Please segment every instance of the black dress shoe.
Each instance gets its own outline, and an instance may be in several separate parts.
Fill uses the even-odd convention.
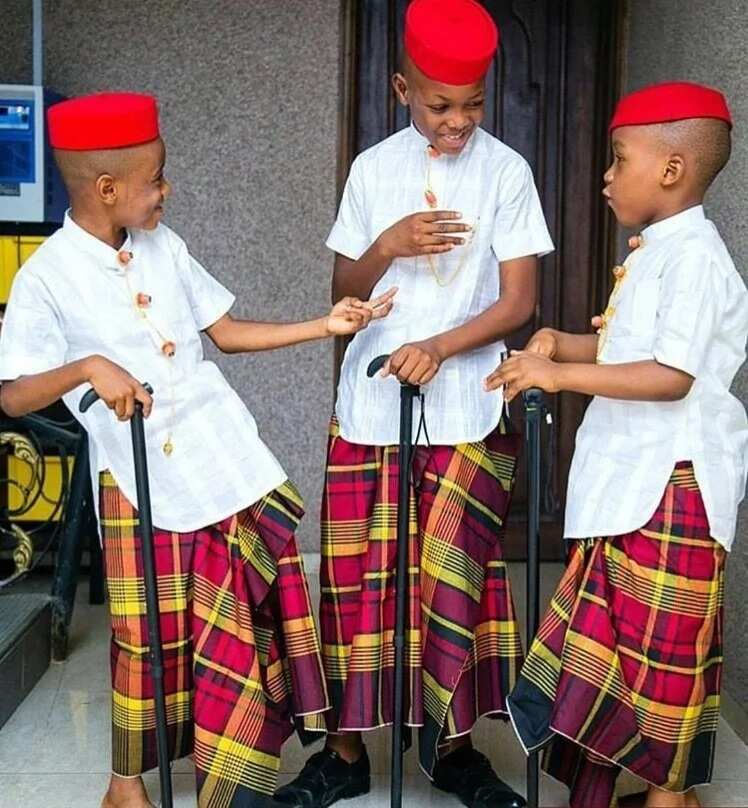
[[[527,802],[496,775],[486,757],[471,746],[465,745],[437,761],[433,774],[433,785],[446,792],[455,794],[462,803],[469,808],[523,808]]]
[[[326,748],[311,756],[298,776],[292,781],[275,792],[274,799],[285,806],[292,806],[296,808],[326,808],[339,800],[352,798],[370,792],[370,762],[365,748],[359,759],[353,763],[348,763],[332,750]]]

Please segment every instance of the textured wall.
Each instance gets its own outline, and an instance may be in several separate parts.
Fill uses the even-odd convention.
[[[748,4],[743,0],[715,0],[707,4],[694,0],[629,0],[630,10],[627,62],[627,86],[632,89],[657,81],[682,79],[705,82],[718,87],[727,94],[735,120],[733,155],[729,165],[717,180],[706,200],[707,212],[720,229],[740,272],[748,281],[748,231],[745,226],[748,179],[748,95],[745,90],[748,73],[748,54],[745,47],[745,39],[748,28]],[[734,700],[748,709],[748,563],[748,504],[744,502],[736,546],[728,561],[726,619],[726,660],[725,687]],[[748,372],[744,366],[734,390],[746,403],[748,399]]]
[[[69,95],[105,89],[135,89],[153,92],[159,97],[168,152],[167,173],[175,188],[164,220],[185,238],[193,253],[239,297],[234,313],[260,320],[291,320],[324,313],[328,303],[331,258],[322,244],[334,217],[338,92],[339,0],[192,0],[131,1],[47,0],[45,22],[45,84]],[[332,401],[333,343],[327,342],[256,356],[219,358],[219,362],[257,418],[262,434],[306,497],[308,516],[302,528],[302,544],[309,550],[317,547],[318,506],[324,460],[326,425]],[[0,82],[31,82],[30,0],[2,0],[3,45],[0,49]]]

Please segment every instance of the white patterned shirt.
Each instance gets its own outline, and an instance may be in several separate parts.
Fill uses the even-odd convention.
[[[711,536],[729,550],[734,539],[738,506],[745,493],[748,452],[748,423],[743,405],[730,392],[730,387],[744,359],[748,325],[748,292],[714,224],[707,220],[700,205],[645,228],[642,247],[627,260],[628,268],[598,361],[612,364],[652,360],[683,371],[695,378],[689,394],[678,402],[637,402],[594,397],[579,430],[568,485],[565,530],[566,538],[602,537],[624,534],[641,528],[654,515],[677,461],[692,461],[709,520]]]
[[[549,252],[553,249],[530,169],[523,157],[482,129],[477,129],[460,154],[427,158],[427,141],[412,124],[359,155],[351,168],[336,222],[326,243],[330,249],[356,261],[384,230],[407,215],[428,209],[424,196],[427,160],[430,160],[431,185],[437,196],[439,209],[460,211],[463,221],[478,227],[471,243],[434,258],[434,266],[445,281],[459,269],[457,276],[446,286],[437,285],[425,257],[395,259],[371,292],[374,297],[394,285],[399,288],[392,313],[356,335],[347,349],[341,372],[336,407],[342,437],[349,441],[367,445],[390,445],[399,443],[399,384],[395,378],[368,378],[365,371],[372,358],[391,353],[405,343],[422,340],[466,323],[498,301],[500,294],[499,262]],[[506,348],[502,340],[493,344],[447,359],[434,379],[424,386],[426,426],[432,443],[446,445],[481,440],[497,426],[503,406],[502,396],[482,390],[482,380],[498,365]]]
[[[14,281],[0,339],[0,380],[47,371],[93,354],[101,354],[154,388],[153,408],[145,427],[154,526],[183,533],[205,527],[244,509],[285,481],[284,470],[260,439],[255,420],[215,364],[204,359],[200,332],[225,315],[235,298],[189,254],[183,241],[163,224],[152,231],[132,231],[121,249],[131,251],[134,257],[124,270],[116,251],[78,226],[68,215],[62,228],[45,241],[23,266]],[[98,505],[98,471],[109,469],[126,497],[136,505],[130,425],[119,421],[101,401],[82,414],[77,407],[88,386],[84,384],[64,396],[64,402],[89,435],[94,502]],[[148,317],[163,335],[176,343],[176,355],[169,360],[161,351],[150,327],[133,306],[130,290],[152,295]],[[161,449],[170,434],[174,449],[169,457]]]

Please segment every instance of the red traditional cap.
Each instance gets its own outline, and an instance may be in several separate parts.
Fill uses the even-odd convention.
[[[609,131],[622,126],[656,124],[696,118],[711,118],[724,121],[732,127],[732,119],[725,97],[721,92],[703,85],[687,82],[673,82],[653,85],[641,89],[624,96],[619,102],[610,124]]]
[[[498,47],[499,31],[492,17],[477,0],[413,0],[406,11],[404,39],[405,49],[417,68],[429,78],[449,85],[467,85],[479,80],[485,75]]]
[[[122,148],[147,143],[159,137],[158,109],[156,99],[150,95],[133,93],[116,92],[95,94],[71,99],[51,106],[47,114],[50,144],[54,148],[78,151]]]

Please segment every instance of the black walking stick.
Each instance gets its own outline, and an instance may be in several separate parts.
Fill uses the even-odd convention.
[[[413,444],[412,430],[413,424],[413,401],[421,393],[418,386],[402,383],[401,387],[400,400],[399,467],[399,481],[397,525],[396,604],[396,615],[394,637],[395,655],[392,748],[391,808],[401,808],[402,800],[404,706],[405,650],[405,630],[408,587],[408,557],[410,501],[410,473]],[[376,358],[368,365],[367,374],[370,378],[382,369],[389,356],[384,355]]]
[[[153,542],[153,531],[143,419],[142,404],[136,400],[134,413],[130,421],[137,497],[138,523],[142,547],[147,620],[149,637],[151,671],[154,693],[158,760],[161,794],[161,805],[165,808],[172,808],[173,805],[168,744],[166,708],[164,685],[163,653],[160,634],[159,613]],[[80,412],[85,413],[100,397],[92,388],[84,394],[79,406]],[[143,384],[148,393],[153,392],[149,385]]]
[[[526,624],[527,628],[527,645],[528,649],[538,629],[539,619],[539,566],[540,532],[539,522],[540,508],[540,480],[541,458],[540,431],[541,420],[544,408],[542,390],[533,388],[526,391],[523,395],[525,410],[525,433],[527,457],[527,602]],[[539,808],[539,760],[537,751],[528,755],[527,766],[527,808]]]

